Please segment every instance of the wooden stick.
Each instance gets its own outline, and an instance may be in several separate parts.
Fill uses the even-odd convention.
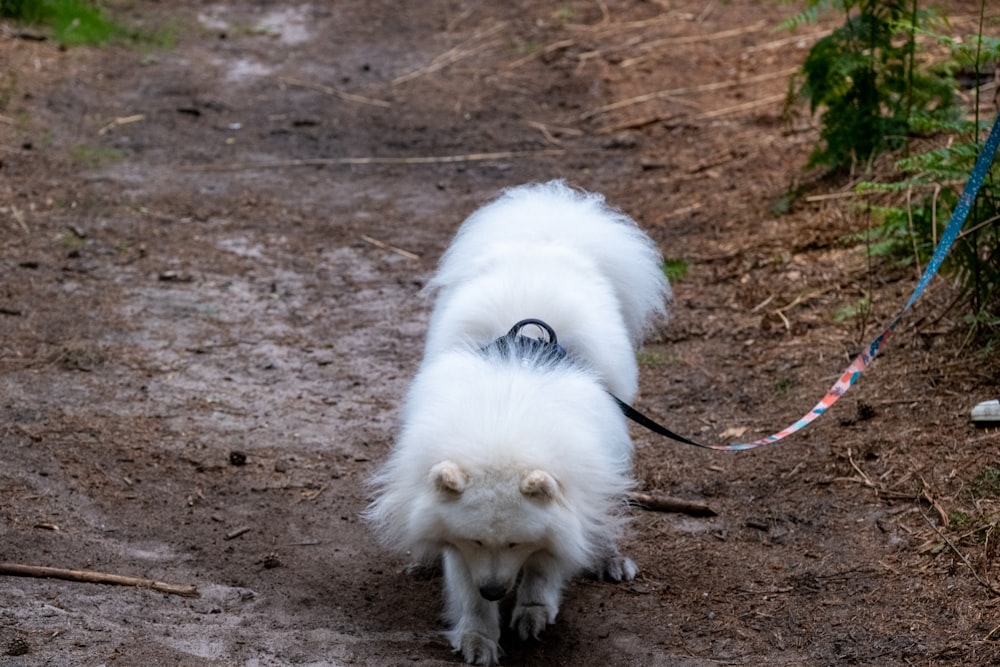
[[[147,579],[83,570],[76,570],[5,562],[0,564],[0,575],[6,575],[45,578],[53,578],[79,582],[110,584],[147,588],[166,593],[189,597],[197,597],[201,596],[195,586],[176,585]]]
[[[232,530],[225,535],[224,538],[226,540],[231,540],[241,536],[253,529],[249,526],[243,526]]]
[[[99,136],[103,136],[112,130],[120,126],[145,120],[145,114],[135,114],[116,118],[103,127],[98,132]]]
[[[733,79],[694,86],[657,91],[621,100],[587,111],[579,116],[582,120],[637,104],[654,100],[695,93],[713,91],[735,86],[762,82],[771,79],[786,77],[798,70],[798,68],[787,68],[782,70],[738,79]]]
[[[405,157],[401,156],[374,156],[327,158],[296,159],[238,163],[191,165],[183,168],[188,171],[232,171],[256,169],[266,169],[305,166],[395,165],[445,164],[518,158],[522,157],[555,156],[565,154],[565,149],[542,149],[536,150],[475,153],[460,155],[424,156]]]
[[[819,202],[836,199],[856,197],[860,195],[852,190],[847,192],[838,192],[819,195],[813,195],[805,197],[805,201],[811,203]]]
[[[832,29],[828,29],[810,33],[797,33],[788,37],[780,38],[776,40],[751,46],[744,49],[742,53],[750,53],[763,50],[776,50],[785,47],[789,44],[795,44],[818,40],[832,33]]]
[[[655,496],[638,492],[627,493],[630,504],[645,510],[669,513],[680,513],[700,517],[708,517],[717,516],[716,512],[704,504],[667,496]]]
[[[363,234],[359,237],[364,241],[378,248],[390,251],[412,260],[419,260],[420,256],[411,252],[386,243],[373,237]]]
[[[704,112],[698,117],[704,119],[713,118],[758,108],[763,106],[767,106],[786,99],[787,94],[779,94],[720,109]]]

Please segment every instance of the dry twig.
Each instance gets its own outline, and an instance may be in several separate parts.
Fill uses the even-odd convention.
[[[779,94],[770,96],[723,108],[709,111],[703,113],[698,117],[703,119],[714,118],[755,109],[764,106],[768,106],[786,99],[786,94]]]
[[[810,33],[797,33],[790,36],[763,43],[750,46],[744,49],[742,53],[752,53],[757,51],[786,49],[789,44],[794,44],[799,46],[799,48],[804,48],[805,43],[815,42],[832,33],[832,29],[828,29]]]
[[[526,121],[529,126],[540,131],[545,139],[547,141],[557,146],[562,146],[561,141],[557,138],[556,134],[575,136],[579,136],[583,135],[583,131],[573,128],[549,125],[536,121]]]
[[[757,32],[767,27],[767,21],[760,21],[752,25],[725,30],[705,35],[690,35],[664,38],[644,43],[640,48],[644,51],[649,52],[659,48],[664,47],[706,42],[729,38],[752,32]],[[626,59],[620,63],[620,67],[628,67],[643,63],[655,54],[647,53],[642,55]]]
[[[237,528],[230,531],[224,535],[224,539],[228,541],[244,535],[252,529],[250,526],[242,526]]]
[[[118,117],[101,128],[98,132],[98,136],[103,136],[115,128],[125,125],[145,120],[145,114],[136,114],[122,117]]]
[[[325,484],[318,488],[318,489],[306,491],[302,491],[300,497],[296,502],[309,501],[313,501],[323,493],[329,486],[329,484]]]
[[[805,197],[805,201],[811,203],[820,202],[830,200],[848,198],[853,198],[859,195],[853,191],[847,191],[845,192],[837,192],[818,195],[812,195]]]
[[[363,234],[359,236],[363,241],[381,249],[388,250],[408,259],[415,260],[419,260],[420,256],[417,254],[386,243],[367,235]]]
[[[268,169],[305,166],[351,166],[374,165],[410,165],[443,164],[510,159],[524,157],[559,156],[566,152],[562,149],[542,149],[531,151],[505,151],[438,156],[416,156],[412,157],[394,156],[374,156],[300,159],[265,161],[240,163],[224,163],[201,165],[189,165],[183,168],[188,171],[233,171],[259,169]]]
[[[176,585],[153,580],[86,570],[79,570],[21,564],[6,562],[0,564],[0,574],[5,575],[44,578],[53,578],[71,581],[120,585],[147,588],[161,592],[189,597],[200,597],[196,586]]]
[[[878,490],[877,486],[871,479],[858,465],[853,458],[851,447],[847,449],[847,457],[852,468],[857,472],[860,477],[860,479],[867,487]]]
[[[991,592],[994,596],[1000,596],[1000,591],[982,577],[976,570],[968,559],[955,545],[948,537],[944,535],[923,511],[919,510],[921,515],[924,520],[941,540],[950,548],[969,569],[977,582]]]
[[[738,79],[733,79],[695,86],[656,91],[618,101],[592,109],[581,114],[581,119],[588,119],[596,116],[640,103],[694,93],[713,91],[735,86],[757,83],[776,78],[787,77],[799,68],[788,68],[779,71]]]
[[[629,492],[628,497],[630,504],[651,511],[670,513],[680,513],[700,517],[706,517],[717,516],[716,512],[704,504],[667,496],[655,496],[638,492]]]
[[[437,56],[426,66],[397,77],[391,81],[393,86],[442,69],[463,59],[502,44],[501,40],[488,40],[470,48],[465,46],[478,40],[484,40],[505,28],[507,24],[501,22],[473,36],[461,44]]]
[[[514,69],[537,58],[544,58],[554,52],[574,46],[577,42],[572,39],[564,39],[552,43],[540,49],[533,51],[527,55],[518,58],[504,65],[503,68],[507,70]]]

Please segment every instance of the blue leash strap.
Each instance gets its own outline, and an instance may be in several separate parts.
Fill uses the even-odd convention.
[[[801,430],[823,414],[849,390],[872,363],[886,340],[891,336],[902,317],[919,297],[939,270],[963,226],[975,199],[989,171],[1000,144],[1000,114],[998,114],[950,219],[926,268],[904,308],[891,320],[883,332],[876,337],[851,363],[821,400],[807,413],[797,421],[782,430],[753,442],[721,445],[699,443],[675,434],[616,398],[627,417],[657,433],[684,443],[708,449],[724,451],[739,451],[757,448],[777,442],[792,434]]]
[[[925,289],[932,278],[937,272],[964,224],[976,197],[988,173],[1000,143],[1000,113],[994,122],[990,133],[982,149],[945,230],[933,255],[903,311],[907,311]]]

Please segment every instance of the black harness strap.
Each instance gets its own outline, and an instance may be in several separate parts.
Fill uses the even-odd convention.
[[[609,394],[619,407],[627,418],[655,433],[682,443],[699,447],[704,447],[706,446],[675,433],[637,410],[609,392]]]
[[[485,353],[492,349],[498,351],[503,358],[513,356],[532,359],[543,364],[553,364],[566,360],[567,352],[558,342],[554,329],[544,321],[532,317],[517,322],[508,333],[482,349]],[[657,434],[685,444],[701,447],[705,446],[673,432],[640,412],[608,391],[608,393],[627,418]],[[545,332],[547,340],[520,335],[520,329],[530,325],[537,326]]]

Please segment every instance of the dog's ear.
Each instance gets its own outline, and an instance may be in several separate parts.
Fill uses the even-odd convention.
[[[430,476],[437,489],[443,492],[453,494],[460,494],[464,491],[468,484],[469,479],[468,474],[455,463],[447,460],[439,463],[432,467],[430,472]]]
[[[558,491],[558,482],[547,472],[540,470],[534,470],[525,474],[520,481],[520,492],[526,496],[543,500],[551,500],[555,499]]]

